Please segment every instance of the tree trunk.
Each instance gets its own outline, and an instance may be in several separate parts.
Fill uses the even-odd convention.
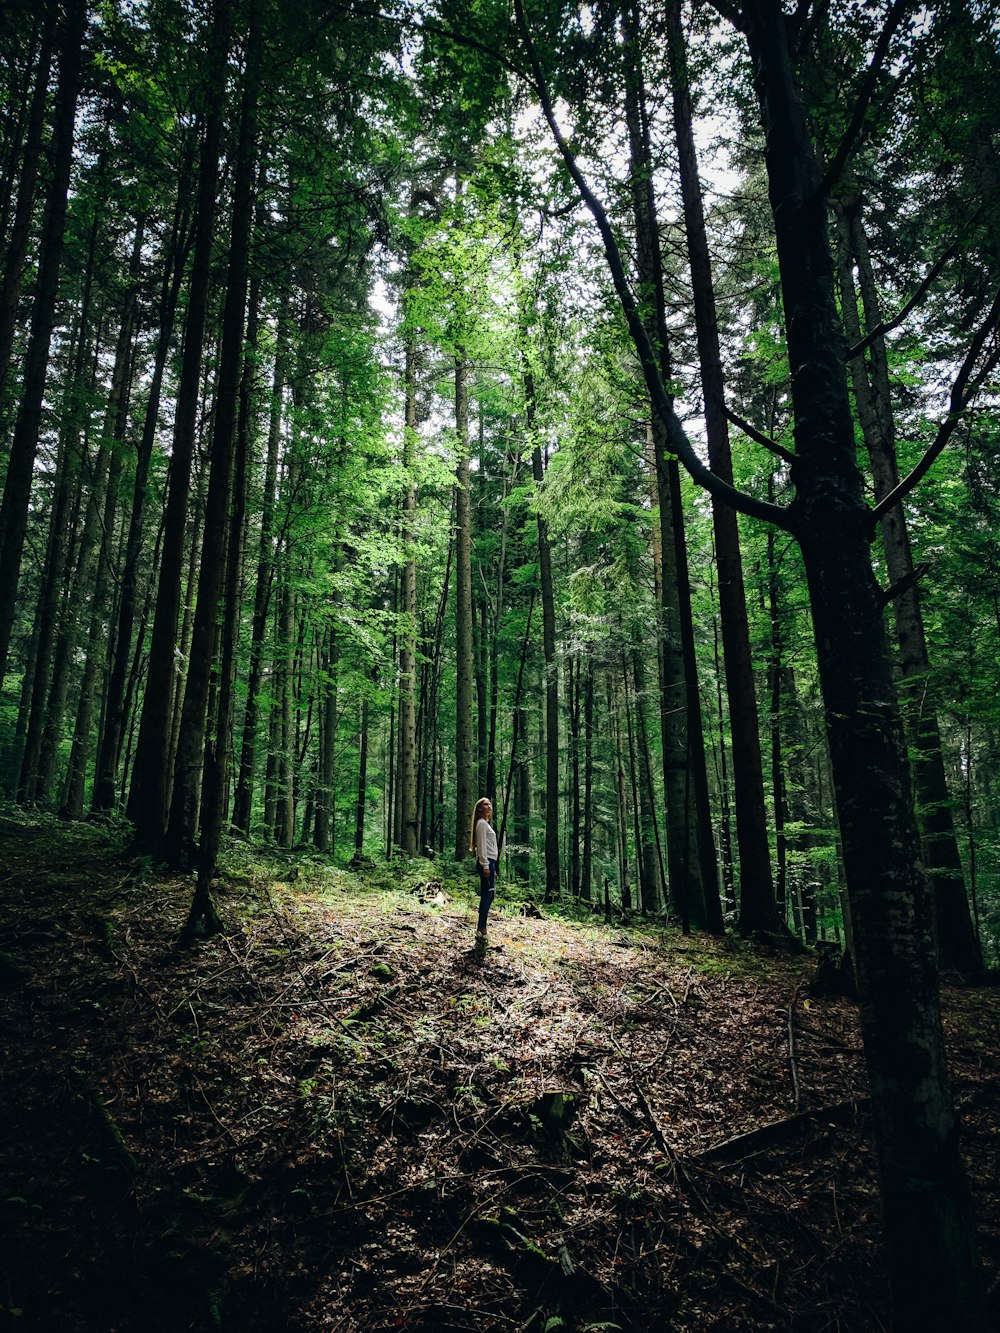
[[[107,464],[99,456],[87,520],[87,528],[93,527],[93,532],[84,534],[84,544],[96,549],[98,564],[90,610],[90,626],[68,770],[60,813],[68,819],[82,818],[87,759],[89,749],[94,687],[108,612],[107,602],[111,573],[111,548],[116,524],[122,461],[122,443],[128,416],[129,385],[132,373],[132,356],[137,306],[137,285],[146,223],[142,220],[136,223],[130,267],[130,285],[125,299],[115,357],[111,386],[102,433],[101,454],[110,454]],[[98,520],[98,507],[101,502],[98,483],[106,467],[108,483],[104,486],[103,513]],[[77,571],[82,595],[86,594],[87,572]],[[75,653],[77,610],[69,647]]]
[[[185,528],[196,430],[203,347],[210,282],[217,205],[222,125],[226,110],[225,86],[228,69],[232,0],[215,0],[209,43],[209,71],[205,95],[206,112],[199,165],[194,248],[188,294],[184,347],[178,389],[160,571],[150,650],[148,675],[127,812],[135,827],[135,846],[159,854],[163,849],[171,783],[169,702],[173,696],[175,651],[180,610]]]
[[[581,797],[580,770],[580,728],[582,703],[580,685],[580,665],[578,655],[568,657],[567,708],[571,775],[570,779],[569,846],[569,890],[573,901],[580,897],[581,821],[580,801]]]
[[[468,408],[467,361],[464,348],[455,348],[455,415],[458,462],[456,475],[455,568],[456,572],[455,603],[456,649],[456,762],[455,859],[461,862],[468,854],[469,826],[474,802],[477,797],[472,788],[472,730],[473,618],[471,529],[472,519]]]
[[[770,717],[772,795],[773,802],[777,876],[775,885],[777,906],[782,922],[786,922],[787,906],[787,850],[785,829],[787,820],[782,738],[782,684],[783,662],[782,639],[774,543],[774,532],[772,528],[767,534],[766,555],[771,649],[768,670]],[[769,493],[773,498],[773,477],[769,482]]]
[[[906,584],[893,603],[902,687],[903,714],[915,759],[914,772],[924,860],[930,876],[935,903],[938,954],[941,965],[975,975],[982,969],[982,957],[969,908],[944,765],[934,688],[912,555],[902,504],[882,516],[880,526],[890,585]],[[880,334],[869,341],[868,366],[862,353],[852,358],[849,365],[857,410],[874,476],[876,502],[892,491],[899,482],[888,361],[884,338]],[[862,338],[852,271],[856,260],[866,326],[873,330],[881,324],[882,315],[861,212],[861,201],[856,197],[836,205],[842,313],[847,340],[855,346]]]
[[[90,306],[98,225],[96,217],[91,229],[75,349],[61,401],[61,422],[45,559],[38,603],[38,630],[27,707],[23,749],[18,782],[18,799],[33,804],[38,798],[38,778],[53,663],[60,625],[60,605],[66,601],[66,575],[78,526],[72,512],[79,507],[85,445],[82,401],[89,387],[82,382],[89,345]]]
[[[416,442],[416,349],[413,332],[407,332],[404,375],[405,383],[404,468],[408,472],[402,520],[402,536],[405,555],[400,584],[399,708],[398,712],[399,754],[397,776],[399,816],[398,823],[398,845],[410,857],[418,853],[416,747],[416,647],[417,613],[416,558],[414,550],[416,513],[416,485],[412,475]]]
[[[190,136],[181,169],[171,235],[165,254],[159,304],[159,328],[141,438],[137,450],[129,526],[121,577],[121,591],[112,641],[110,670],[105,697],[105,716],[97,759],[92,805],[95,812],[110,812],[117,804],[117,784],[126,711],[126,693],[132,650],[132,635],[139,594],[139,573],[150,466],[157,428],[163,378],[170,347],[177,302],[184,275],[187,240],[186,193],[194,136]]]
[[[893,685],[881,596],[870,561],[871,521],[858,471],[825,207],[803,107],[790,62],[786,22],[778,0],[745,0],[742,7],[765,135],[765,155],[778,254],[792,379],[796,447],[794,521],[807,573],[855,940],[865,1054],[871,1088],[895,1326],[900,1328],[984,1330],[984,1295],[969,1191],[960,1156],[941,1027],[935,966],[933,901],[920,858],[901,723]]]
[[[580,892],[581,899],[589,903],[592,897],[593,839],[593,747],[594,723],[594,683],[592,659],[588,654],[584,688],[584,784],[583,807],[583,845]]]
[[[83,41],[87,20],[87,0],[67,0],[59,66],[59,77],[52,143],[52,176],[44,218],[22,392],[8,460],[0,512],[0,687],[6,674],[10,641],[14,623],[20,568],[25,539],[33,469],[39,441],[46,376],[60,277],[74,140],[76,109],[82,78]]]
[[[738,853],[740,872],[740,932],[779,934],[785,929],[776,908],[767,832],[759,726],[736,511],[713,496],[712,507],[727,695],[729,706]],[[733,480],[716,306],[693,127],[691,94],[679,0],[669,0],[666,11],[674,122],[692,288],[695,323],[705,403],[706,434],[710,467],[730,485]]]
[[[335,817],[335,767],[337,720],[337,681],[339,658],[339,646],[335,621],[327,630],[320,684],[320,746],[317,789],[315,800],[314,844],[320,851],[331,852]]]
[[[667,858],[672,903],[679,917],[696,927],[721,932],[723,926],[709,804],[692,625],[679,469],[670,455],[665,425],[657,415],[652,423],[660,531],[662,605],[660,610],[663,671],[660,714],[667,814]],[[638,275],[645,308],[644,323],[650,343],[657,349],[661,373],[666,384],[671,377],[659,230],[653,186],[653,172],[635,13],[631,9],[626,17],[625,72],[625,108],[629,139]]]
[[[53,20],[56,6],[51,3],[44,5],[43,27],[36,74],[28,116],[13,218],[7,240],[0,290],[0,423],[2,423],[7,381],[17,321],[17,314],[25,262],[30,234],[45,116],[53,43]]]
[[[174,868],[187,869],[195,860],[202,771],[205,761],[210,679],[216,655],[220,600],[224,585],[228,542],[230,566],[238,557],[242,533],[243,497],[231,495],[244,349],[250,234],[254,211],[252,199],[255,177],[256,110],[258,82],[257,23],[251,5],[234,176],[231,232],[210,454],[210,468],[192,644],[184,696],[167,835],[163,849]],[[221,735],[207,772],[213,786],[208,800],[212,819],[221,822],[222,793],[215,789],[217,782],[224,782],[227,765],[228,730]],[[220,677],[226,697],[227,729],[231,707],[231,691],[223,671]],[[231,508],[239,508],[239,527],[230,527]],[[218,844],[217,836],[209,828],[206,845]],[[235,636],[235,630],[227,626],[226,633]]]
[[[613,744],[617,795],[616,824],[618,839],[618,872],[621,907],[623,911],[631,911],[631,894],[629,874],[628,843],[628,814],[626,784],[622,748],[620,720],[616,693],[612,685],[609,672],[607,680],[607,697]]]
[[[243,721],[239,771],[234,799],[232,825],[246,835],[250,832],[260,704],[259,697],[264,661],[263,651],[273,582],[274,562],[272,547],[277,481],[278,455],[281,435],[285,373],[284,319],[279,315],[276,333],[276,350],[264,480],[260,534],[251,636],[246,705]]]
[[[537,514],[537,532],[543,623],[543,644],[545,687],[545,902],[556,901],[560,892],[559,799],[559,685],[556,650],[555,610],[550,545],[546,520]],[[532,452],[532,469],[536,487],[540,487],[544,476],[541,448],[536,444]],[[532,382],[527,394],[529,434],[533,427],[534,413],[534,390]]]
[[[369,696],[367,682],[362,695],[361,706],[359,749],[359,768],[355,818],[354,857],[355,862],[359,862],[363,855],[367,798],[367,774],[369,735]]]

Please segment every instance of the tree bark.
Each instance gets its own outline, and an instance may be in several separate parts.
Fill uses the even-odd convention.
[[[933,681],[909,537],[901,504],[881,516],[880,527],[890,585],[904,584],[904,590],[892,600],[902,684],[903,716],[914,757],[914,774],[924,861],[930,876],[935,904],[939,964],[974,976],[982,970],[982,958],[967,898],[943,756]],[[883,335],[876,335],[869,340],[867,365],[863,353],[852,358],[849,365],[857,410],[874,476],[876,503],[893,490],[899,482],[887,352]],[[856,197],[836,203],[840,281],[845,332],[852,347],[862,340],[852,261],[856,262],[866,326],[873,331],[883,323],[861,210],[861,200]]]
[[[7,241],[0,291],[0,422],[2,422],[8,376],[17,320],[17,314],[36,191],[52,56],[55,3],[47,3],[45,7],[40,48],[21,161],[13,219]]]
[[[416,442],[416,349],[413,331],[408,331],[406,341],[404,378],[405,382],[404,469],[407,473],[402,522],[402,537],[405,554],[400,583],[399,707],[398,712],[399,754],[397,775],[399,813],[398,828],[399,847],[409,856],[416,856],[418,851],[418,829],[416,755],[416,644],[417,616],[416,560],[414,551],[416,511],[416,485],[412,475]]]
[[[781,279],[795,414],[794,525],[802,549],[810,595],[856,949],[865,1055],[871,1088],[894,1318],[897,1328],[981,1330],[986,1326],[983,1289],[969,1189],[962,1165],[941,1027],[935,964],[933,902],[920,858],[903,737],[883,619],[883,603],[871,564],[872,525],[858,470],[824,198],[789,52],[787,25],[778,0],[743,0],[741,13],[749,43],[765,138],[765,157]]]
[[[712,497],[712,509],[727,696],[729,708],[737,840],[740,874],[740,932],[781,935],[785,928],[776,908],[766,821],[759,724],[736,510]],[[725,392],[712,273],[693,128],[693,115],[680,3],[669,0],[666,12],[674,123],[703,392],[708,453],[711,469],[731,485],[733,476],[727,420],[725,414]]]
[[[14,429],[0,509],[0,687],[6,674],[25,536],[34,464],[39,442],[46,377],[60,278],[74,140],[76,109],[83,71],[83,42],[87,20],[87,0],[67,0],[59,64],[59,77],[52,142],[52,175],[44,218],[21,400]]]
[[[177,302],[183,279],[187,244],[187,213],[186,192],[194,136],[189,136],[180,174],[170,240],[165,251],[158,311],[159,325],[141,438],[137,449],[129,525],[121,576],[121,589],[110,654],[111,663],[105,698],[105,716],[97,758],[92,804],[94,812],[108,812],[116,807],[118,776],[126,711],[126,694],[132,651],[132,636],[139,595],[139,573],[150,466],[157,429],[163,378],[169,352]]]
[[[234,798],[233,827],[246,835],[250,833],[260,705],[259,696],[264,664],[264,649],[274,572],[273,535],[277,482],[278,456],[281,435],[285,373],[285,329],[283,316],[279,314],[276,335],[276,346],[264,481],[250,649],[246,704],[243,721],[239,771]]]
[[[676,914],[695,927],[721,932],[723,926],[711,822],[692,625],[679,469],[671,455],[664,421],[654,415],[652,427],[662,559],[660,625],[662,676],[660,694],[660,719],[664,769],[667,857],[671,899]],[[650,145],[638,41],[638,19],[631,6],[625,17],[625,108],[629,139],[632,205],[636,229],[636,262],[644,308],[642,318],[649,341],[656,350],[664,384],[671,380],[669,346]]]
[[[185,529],[193,458],[217,205],[222,125],[226,107],[225,92],[233,0],[215,0],[209,43],[209,69],[205,95],[204,133],[200,153],[193,257],[189,285],[183,356],[177,399],[161,561],[149,659],[149,666],[127,812],[134,825],[136,846],[156,854],[163,853],[172,771],[169,703],[174,693],[174,657],[180,608]]]
[[[455,496],[456,512],[455,527],[456,723],[456,752],[455,860],[462,861],[468,854],[469,827],[474,802],[477,797],[472,788],[472,736],[473,640],[472,555],[471,532],[472,519],[468,408],[467,360],[464,348],[458,347],[455,353],[455,413],[457,462]]]
[[[583,809],[583,844],[580,892],[581,899],[588,903],[592,900],[593,841],[593,783],[594,683],[593,662],[588,654],[584,687],[584,780]]]
[[[215,785],[224,781],[227,764],[228,728],[232,702],[225,669],[219,675],[225,697],[227,730],[217,738],[216,747],[206,768],[206,731],[211,674],[216,655],[220,602],[226,575],[228,543],[230,564],[238,563],[245,499],[232,491],[244,347],[250,237],[253,214],[258,80],[258,30],[255,7],[251,4],[234,175],[231,231],[210,457],[210,469],[191,653],[189,658],[166,842],[163,849],[174,868],[186,869],[195,861],[203,767],[212,785],[207,797],[211,820],[220,822],[222,794]],[[210,826],[204,844],[211,852],[213,838],[217,851],[218,837]],[[239,510],[239,525],[231,526],[231,509]],[[224,633],[236,637],[227,619]],[[201,920],[208,920],[207,908],[200,907]],[[204,873],[204,847],[198,874]],[[236,605],[231,606],[227,615],[236,616]],[[245,447],[240,457],[245,470]]]

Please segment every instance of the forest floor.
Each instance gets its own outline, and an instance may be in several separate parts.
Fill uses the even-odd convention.
[[[669,932],[581,925],[496,911],[487,958],[474,958],[472,882],[435,903],[436,885],[415,893],[420,868],[358,876],[313,861],[232,850],[218,895],[227,933],[185,949],[176,945],[192,885],[127,858],[109,831],[9,813],[0,818],[0,1031],[3,1035],[0,1164],[0,1323],[14,1329],[130,1333],[134,1330],[526,1330],[880,1330],[888,1325],[876,1186],[856,1011],[849,1001],[808,995],[815,962]],[[945,986],[945,1020],[990,1282],[1000,1268],[1000,994]]]

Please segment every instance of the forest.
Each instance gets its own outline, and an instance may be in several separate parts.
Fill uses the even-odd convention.
[[[16,1329],[618,1329],[984,1330],[1000,1326],[1000,11],[995,0],[173,0],[6,0],[0,20],[0,1026],[3,1034],[0,1313]],[[497,835],[497,895],[486,931],[471,827],[485,797]]]

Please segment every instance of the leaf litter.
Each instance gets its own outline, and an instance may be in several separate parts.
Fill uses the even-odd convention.
[[[266,864],[234,849],[218,895],[228,932],[184,950],[176,945],[192,885],[129,860],[102,829],[10,814],[0,827],[2,1108],[8,1131],[0,1148],[0,1203],[5,1237],[0,1305],[11,1328],[77,1330],[525,1330],[878,1330],[890,1321],[879,1242],[877,1185],[856,1009],[848,1000],[808,996],[811,962],[671,932],[583,925],[495,912],[486,959],[473,956],[474,903],[440,891],[414,893],[286,855]],[[1000,1008],[996,991],[945,988],[945,1010],[956,1091],[991,1282],[1000,1268],[1000,1164],[997,1144]]]

